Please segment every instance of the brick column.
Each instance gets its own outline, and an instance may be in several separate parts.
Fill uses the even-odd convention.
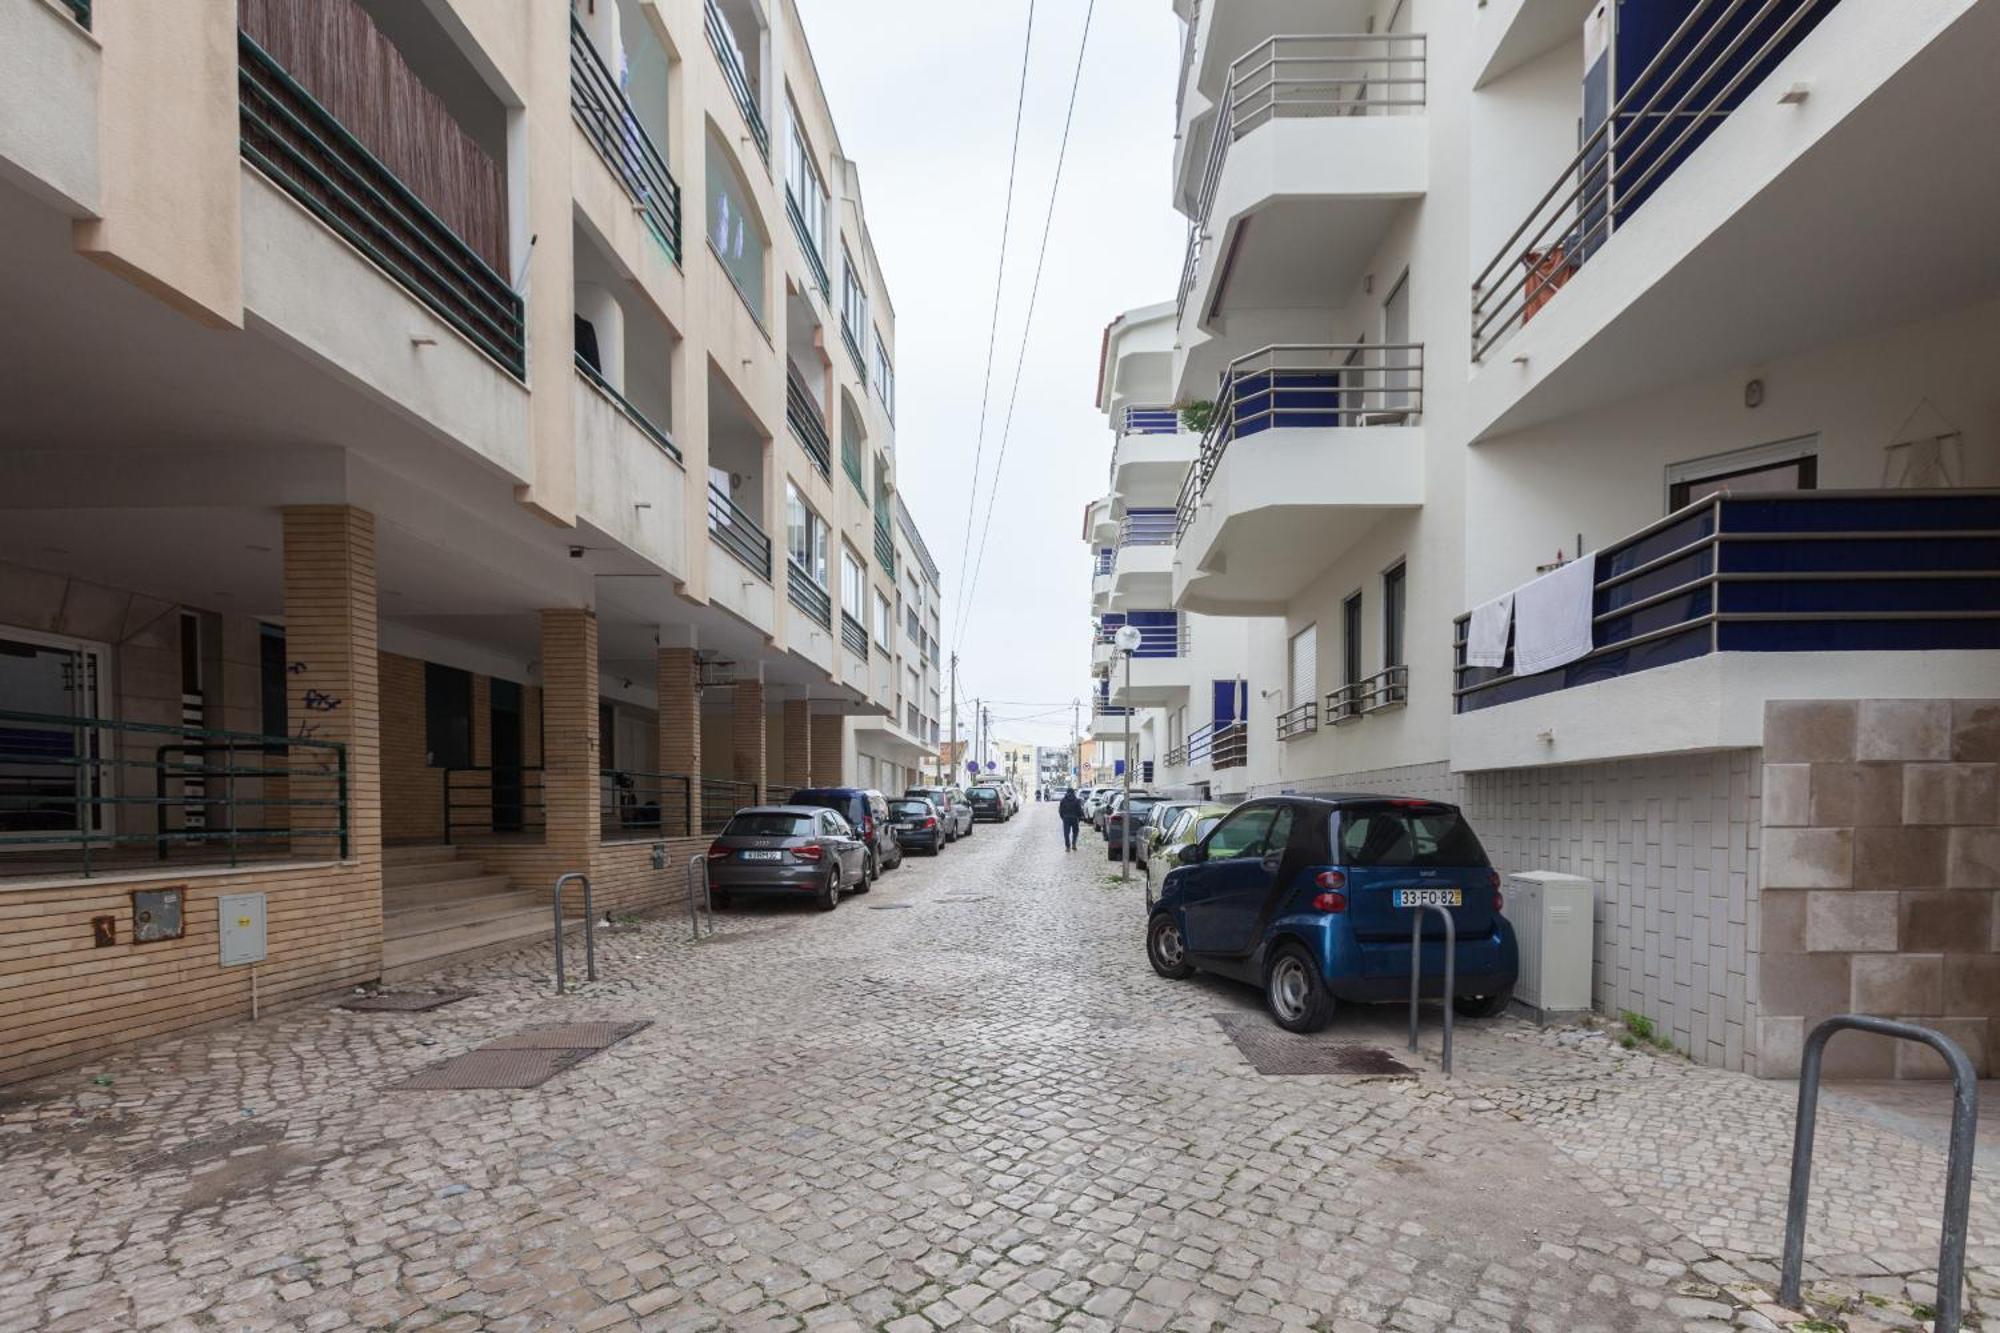
[[[764,800],[768,783],[765,696],[764,682],[760,679],[738,677],[732,689],[732,744],[735,780],[754,784],[753,802],[760,803]]]
[[[332,801],[346,791],[346,859],[379,865],[381,847],[377,590],[373,514],[349,506],[289,507],[283,514],[283,599],[286,625],[287,703],[293,738],[344,745],[345,779],[336,752],[314,746],[291,749],[286,766],[293,774],[286,789],[294,800]],[[288,809],[295,853],[315,859],[339,855],[341,811],[334,805],[299,806]]]
[[[658,763],[661,773],[688,775],[682,811],[674,808],[675,793],[670,790],[662,792],[664,829],[692,836],[700,832],[702,819],[701,774],[702,767],[700,693],[698,689],[696,651],[691,648],[662,647],[656,653],[658,713]]]
[[[543,749],[546,844],[559,869],[589,872],[600,835],[600,756],[598,732],[599,682],[595,612],[587,609],[552,609],[541,612],[540,638],[543,699]]]
[[[818,714],[811,717],[811,768],[814,785],[836,786],[844,784],[845,778],[842,768],[844,745],[844,718],[837,714]]]
[[[783,758],[782,785],[794,788],[806,787],[814,784],[812,760],[813,748],[809,700],[786,700],[783,705]]]

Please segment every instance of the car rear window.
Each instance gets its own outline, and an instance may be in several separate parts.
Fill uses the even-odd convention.
[[[722,837],[809,837],[814,835],[813,820],[808,816],[780,813],[751,813],[735,815],[726,826]]]
[[[1148,798],[1135,796],[1127,804],[1126,808],[1131,811],[1139,813],[1145,813],[1153,809],[1158,802]]]
[[[999,794],[996,789],[988,787],[977,787],[970,789],[968,794],[973,798],[990,799],[997,798]]]
[[[1457,810],[1443,807],[1366,807],[1342,812],[1340,826],[1340,860],[1343,865],[1359,867],[1477,867],[1489,864],[1478,838]]]
[[[900,800],[891,803],[892,813],[903,816],[926,817],[930,816],[933,810],[932,804],[925,800]]]

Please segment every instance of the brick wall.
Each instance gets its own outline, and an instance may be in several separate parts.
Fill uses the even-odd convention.
[[[382,751],[381,758],[384,837],[389,842],[434,841],[443,835],[441,774],[428,764],[424,664],[421,660],[383,652],[379,658],[380,687],[382,695]]]
[[[1959,1042],[1984,1076],[1991,1066],[1992,1024],[2000,1015],[2000,949],[1996,949],[1996,891],[2000,891],[2000,700],[1861,700],[1857,701],[1775,701],[1766,705],[1765,893],[1762,902],[1762,1074],[1778,1077],[1795,1075],[1805,1033],[1830,1014],[1852,1011],[1911,1019],[1940,1029]],[[1830,1043],[1823,1066],[1829,1077],[1924,1077],[1941,1075],[1942,1065],[1922,1048],[1851,1032]]]

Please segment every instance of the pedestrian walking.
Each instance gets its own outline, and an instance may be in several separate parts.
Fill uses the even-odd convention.
[[[1084,808],[1074,789],[1070,788],[1065,791],[1059,806],[1059,814],[1062,825],[1066,852],[1076,850],[1080,827],[1084,814]]]

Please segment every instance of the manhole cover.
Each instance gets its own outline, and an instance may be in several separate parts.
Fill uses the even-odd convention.
[[[584,1022],[534,1026],[485,1044],[480,1051],[499,1051],[576,1048],[591,1051],[602,1050],[650,1026],[650,1021],[629,1022]]]
[[[1380,1078],[1417,1078],[1417,1071],[1403,1064],[1380,1048],[1339,1042],[1322,1036],[1304,1036],[1283,1031],[1262,1015],[1226,1013],[1213,1016],[1247,1061],[1262,1075],[1321,1075]]]
[[[393,1088],[399,1090],[525,1089],[535,1087],[594,1053],[591,1049],[500,1049],[482,1048],[427,1067]]]
[[[876,911],[909,910],[913,904],[904,903],[888,903],[884,904],[871,904],[869,910]]]
[[[369,996],[352,998],[336,1006],[345,1010],[365,1012],[421,1012],[433,1010],[472,997],[476,992],[456,991],[435,992],[381,992]]]

